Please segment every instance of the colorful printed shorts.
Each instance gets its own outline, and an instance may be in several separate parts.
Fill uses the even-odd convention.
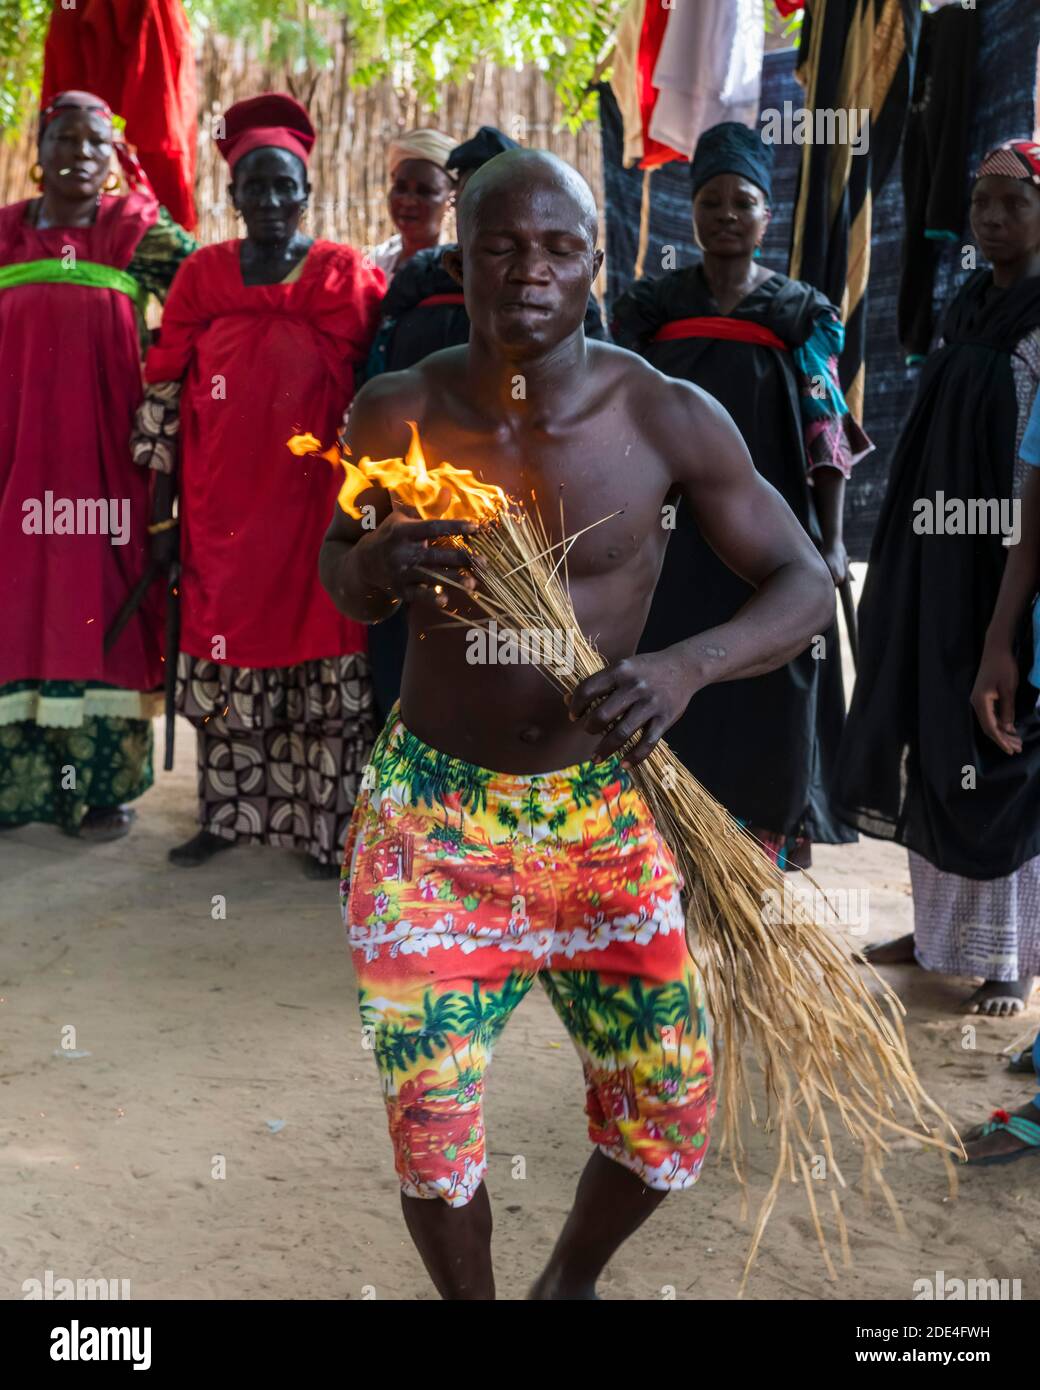
[[[464,1205],[474,1196],[486,1169],[483,1099],[486,1074],[494,1043],[537,978],[574,1041],[584,1069],[589,1137],[602,1152],[636,1173],[647,1186],[663,1190],[690,1187],[704,1162],[714,1102],[707,1024],[699,979],[687,949],[677,868],[641,797],[617,759],[546,774],[518,776],[492,772],[438,752],[407,732],[394,710],[376,743],[347,839],[342,889],[344,914],[360,990],[362,1027],[380,1070],[399,1178],[406,1194]]]

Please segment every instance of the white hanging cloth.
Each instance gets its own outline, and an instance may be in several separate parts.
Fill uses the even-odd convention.
[[[659,93],[650,121],[649,136],[690,158],[702,132],[721,121],[734,120],[755,128],[758,118],[764,45],[764,0],[674,0],[652,80]]]

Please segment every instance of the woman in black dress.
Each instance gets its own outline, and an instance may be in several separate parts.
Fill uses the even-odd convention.
[[[759,472],[781,493],[825,556],[836,585],[846,578],[848,562],[841,534],[844,485],[854,463],[872,447],[846,407],[836,375],[844,334],[837,310],[814,288],[758,265],[757,251],[768,227],[772,151],[753,129],[728,121],[703,133],[691,165],[694,229],[703,254],[702,263],[638,282],[615,303],[612,331],[616,342],[637,351],[664,373],[695,383],[719,401],[733,416]],[[845,712],[837,628],[830,629],[796,660],[768,675],[700,691],[668,736],[671,746],[699,780],[758,838],[781,867],[808,867],[812,842],[841,843],[856,839],[830,812],[829,785]],[[753,590],[719,561],[701,536],[684,503],[675,498],[674,527],[640,649],[656,650],[725,621],[747,601]]]

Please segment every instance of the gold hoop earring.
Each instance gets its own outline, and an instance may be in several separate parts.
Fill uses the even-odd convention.
[[[102,187],[102,192],[112,193],[119,189],[120,185],[120,180],[117,174],[113,172],[109,176]]]
[[[38,186],[42,186],[43,180],[43,169],[41,164],[37,160],[30,170],[29,176],[32,182]]]

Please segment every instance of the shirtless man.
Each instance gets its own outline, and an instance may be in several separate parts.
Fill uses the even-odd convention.
[[[822,559],[780,496],[757,472],[730,417],[697,387],[664,377],[630,352],[585,340],[581,322],[600,260],[594,199],[576,171],[548,153],[518,149],[498,156],[471,178],[459,207],[459,247],[452,259],[472,324],[470,344],[433,354],[409,371],[379,377],[357,396],[348,427],[353,456],[402,457],[416,420],[430,466],[448,459],[532,505],[533,490],[553,539],[560,537],[559,496],[568,533],[621,510],[581,538],[568,553],[570,590],[579,621],[608,665],[578,686],[569,702],[531,665],[472,664],[472,646],[441,610],[457,601],[426,570],[476,585],[461,553],[430,545],[469,524],[410,519],[376,488],[356,499],[377,509],[374,530],[336,512],[321,553],[322,582],[343,612],[371,624],[410,603],[410,638],[401,698],[373,752],[371,790],[359,801],[346,848],[344,909],[361,996],[383,1082],[407,1227],[443,1298],[493,1299],[482,1099],[490,1048],[522,996],[538,979],[570,1032],[584,1065],[591,1153],[565,1227],[531,1298],[590,1299],[605,1263],[670,1190],[690,1186],[701,1170],[714,1103],[701,991],[685,942],[676,868],[618,753],[638,730],[643,735],[626,762],[639,763],[704,685],[770,672],[796,655],[833,620],[833,587]],[[731,621],[663,651],[634,656],[668,538],[667,505],[682,493],[717,554],[757,592]]]

